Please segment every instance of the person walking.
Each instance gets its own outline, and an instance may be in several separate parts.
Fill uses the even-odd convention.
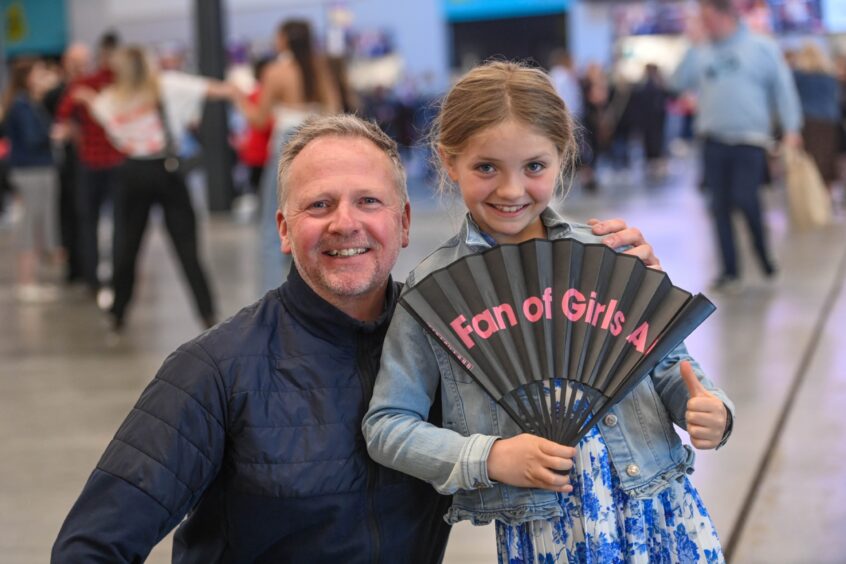
[[[766,277],[772,277],[777,271],[768,247],[759,193],[767,165],[767,151],[773,143],[773,114],[777,117],[783,133],[782,143],[788,147],[801,147],[800,131],[802,119],[796,87],[779,47],[772,39],[751,33],[740,19],[732,0],[700,0],[700,17],[706,40],[688,50],[671,79],[671,88],[677,91],[695,90],[698,95],[697,133],[704,141],[703,157],[704,181],[711,198],[712,212],[722,260],[722,270],[711,286],[716,291],[736,292],[742,287],[731,213],[735,208],[742,212],[748,226],[761,270]]]

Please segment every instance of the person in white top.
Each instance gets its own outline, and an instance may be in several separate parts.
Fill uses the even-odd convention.
[[[88,104],[93,115],[102,125],[113,144],[128,156],[120,171],[120,185],[115,200],[114,301],[111,308],[112,328],[116,333],[123,329],[127,309],[132,297],[137,259],[151,207],[161,205],[166,226],[194,297],[196,309],[204,326],[209,327],[215,323],[215,312],[207,278],[198,256],[196,219],[184,179],[178,166],[179,141],[188,126],[200,119],[202,107],[206,98],[235,98],[237,90],[234,86],[211,79],[172,71],[159,73],[142,48],[129,46],[117,51],[111,61],[115,78],[114,85],[97,94],[92,91],[79,90],[75,96]]]

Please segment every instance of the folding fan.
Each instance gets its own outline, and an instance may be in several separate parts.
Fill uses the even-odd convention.
[[[583,244],[572,239],[550,241],[535,239],[516,245],[501,245],[477,254],[466,256],[426,277],[402,296],[401,303],[490,395],[497,400],[523,430],[567,445],[575,445],[596,422],[716,309],[702,294],[693,295],[673,285],[666,273],[646,267],[642,261],[599,244]]]

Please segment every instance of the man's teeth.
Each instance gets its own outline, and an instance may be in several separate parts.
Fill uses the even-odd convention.
[[[368,250],[365,248],[349,248],[351,249],[331,250],[327,251],[328,256],[336,256],[347,257],[362,254]]]
[[[502,205],[493,205],[498,209],[506,213],[512,213],[518,211],[524,207],[524,205],[514,205],[510,206]]]

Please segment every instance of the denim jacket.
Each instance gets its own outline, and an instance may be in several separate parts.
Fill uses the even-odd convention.
[[[446,517],[451,524],[466,519],[480,525],[495,519],[511,524],[559,516],[563,513],[555,491],[520,488],[490,481],[487,471],[487,458],[495,439],[521,434],[520,428],[482,387],[441,347],[403,307],[397,307],[384,344],[380,370],[363,428],[370,456],[379,463],[428,481],[441,493],[453,494],[453,503]],[[672,425],[685,426],[686,403],[689,395],[678,368],[679,361],[688,359],[703,385],[723,401],[731,412],[735,409],[724,393],[703,375],[682,344],[605,416],[598,426],[610,452],[610,458],[628,495],[646,498],[663,489],[669,481],[691,472],[695,455],[690,447],[682,444]],[[492,246],[468,215],[460,232],[423,260],[409,276],[406,289],[431,272],[467,255]],[[573,238],[585,243],[598,243],[589,226],[565,223],[551,208],[541,214],[549,239]],[[426,422],[440,388],[443,429]]]

